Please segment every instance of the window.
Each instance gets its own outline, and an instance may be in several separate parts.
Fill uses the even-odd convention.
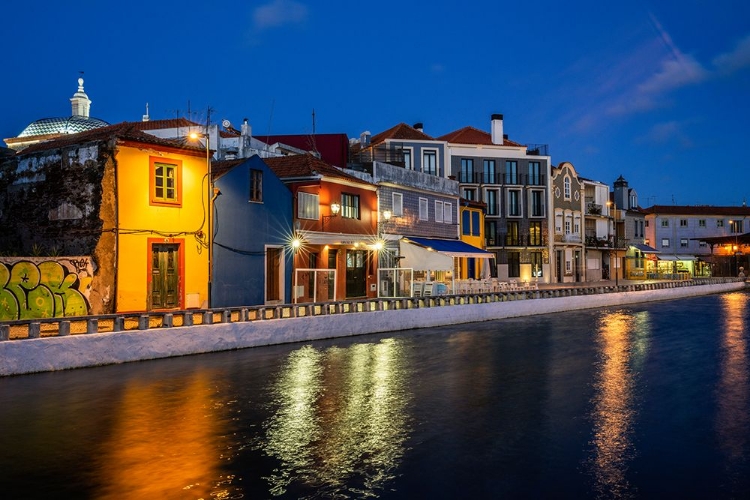
[[[680,227],[687,227],[688,225],[688,223],[687,219],[680,219]]]
[[[483,162],[483,183],[489,183],[493,184],[497,183],[496,179],[496,175],[495,160],[489,160],[485,159]]]
[[[680,241],[680,247],[683,248],[687,248],[688,246],[688,239],[686,238],[681,238]]]
[[[531,216],[534,217],[542,217],[545,215],[545,211],[543,191],[533,190],[531,192],[530,208]]]
[[[542,222],[530,222],[529,227],[529,246],[542,246]]]
[[[403,194],[399,193],[392,193],[392,216],[403,216]]]
[[[250,190],[249,201],[254,202],[262,202],[262,177],[263,171],[255,169],[250,169]]]
[[[437,175],[437,150],[424,150],[423,155],[422,161],[423,161],[422,169],[424,173],[432,175]]]
[[[518,180],[517,161],[506,161],[506,175],[505,182],[509,184],[518,184]]]
[[[520,190],[508,190],[508,201],[507,216],[521,216],[521,210],[520,197],[521,193]]]
[[[540,162],[529,162],[529,184],[538,186],[542,185],[541,170],[541,166]]]
[[[704,219],[699,219],[698,223],[699,227],[706,227],[706,220]]]
[[[519,222],[508,222],[507,225],[506,241],[506,245],[511,246],[516,246],[520,245],[519,230]]]
[[[443,214],[444,216],[443,209],[443,202],[439,201],[435,201],[435,222],[443,222]]]
[[[707,247],[707,243],[704,241],[699,241],[699,247]]]
[[[651,221],[647,220],[645,222],[645,227],[649,227],[649,222]]]
[[[474,189],[470,189],[464,188],[463,191],[463,197],[464,199],[473,201],[476,200],[476,190]]]
[[[150,204],[155,205],[181,206],[181,176],[182,162],[179,160],[165,160],[161,158],[150,157],[149,161],[150,165],[149,188],[150,186]]]
[[[508,276],[511,278],[516,278],[520,277],[520,252],[508,252]]]
[[[480,236],[481,232],[480,223],[480,213],[477,211],[473,211],[471,212],[472,220],[472,236]]]
[[[485,221],[485,242],[487,247],[495,246],[499,245],[499,241],[497,233],[497,222],[493,220],[494,221]]]
[[[571,234],[571,221],[570,219],[566,219],[565,222],[565,233],[566,235]]]
[[[443,222],[447,224],[451,224],[453,223],[453,219],[452,214],[453,216],[452,207],[452,203],[446,202],[443,205]]]
[[[346,193],[342,193],[341,198],[341,215],[343,218],[360,219],[360,198],[358,195],[354,195]]]
[[[743,232],[743,221],[737,220],[730,220],[729,222],[730,232],[735,233],[739,233]]]
[[[297,217],[301,219],[319,219],[319,197],[317,194],[313,194],[299,191],[297,195],[298,201],[298,210]]]
[[[668,238],[662,238],[661,242],[661,246],[664,248],[666,248],[670,247],[670,239]]]
[[[404,167],[409,170],[413,170],[412,153],[412,149],[410,148],[402,148],[398,151],[402,154],[403,157]]]
[[[419,198],[419,220],[428,220],[428,200],[425,198]]]
[[[461,230],[462,234],[467,236],[471,234],[472,227],[471,226],[471,217],[473,212],[469,210],[463,210],[461,217]]]
[[[498,191],[493,189],[494,190],[487,190],[486,193],[487,215],[499,215]]]
[[[662,219],[661,222],[661,227],[669,227],[669,220],[667,219]]]
[[[715,222],[717,222],[717,227],[724,227],[724,221],[723,219],[719,219]]]
[[[470,183],[474,183],[473,168],[473,159],[461,158],[461,170],[459,180],[459,182]]]
[[[570,177],[566,176],[564,179],[564,199],[569,200],[571,199],[571,182]]]

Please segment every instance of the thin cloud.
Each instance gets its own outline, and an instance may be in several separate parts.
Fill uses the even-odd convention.
[[[676,142],[683,148],[691,148],[693,143],[684,130],[685,123],[677,121],[667,121],[669,122],[658,123],[651,127],[647,134],[635,140],[639,143],[655,144],[658,145]]]
[[[750,66],[750,34],[738,43],[733,51],[721,54],[714,58],[713,63],[717,71],[722,74],[730,74],[743,68]]]
[[[254,26],[258,29],[268,29],[290,24],[300,24],[307,20],[308,12],[308,8],[304,5],[293,0],[273,0],[272,2],[261,6],[255,9],[253,16]]]
[[[651,95],[702,82],[709,77],[709,72],[704,69],[692,56],[687,56],[682,54],[678,54],[678,58],[669,60],[662,61],[660,70],[652,77],[638,86],[639,93],[646,95]]]

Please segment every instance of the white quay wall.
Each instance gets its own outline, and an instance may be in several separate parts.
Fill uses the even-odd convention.
[[[96,366],[277,344],[289,343],[466,323],[524,316],[683,298],[745,289],[745,282],[728,283],[650,290],[472,304],[354,313],[345,313],[320,316],[153,329],[4,341],[0,343],[0,376]]]

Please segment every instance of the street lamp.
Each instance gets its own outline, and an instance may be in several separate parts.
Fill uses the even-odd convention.
[[[341,207],[339,203],[333,202],[330,206],[330,215],[323,215],[321,221],[321,228],[324,233],[325,231],[325,227],[326,223],[329,219],[337,217]]]
[[[616,288],[618,285],[618,266],[617,243],[617,231],[616,218],[617,212],[616,203],[613,199],[613,201],[607,201],[607,206],[613,206],[613,212],[611,216],[613,223],[613,239],[614,261],[614,268],[615,280]]]
[[[734,259],[735,266],[735,271],[734,275],[736,276],[739,274],[738,263],[738,255],[739,249],[738,240],[738,236],[740,224],[740,221],[736,220],[729,220],[731,231],[735,233],[735,242],[732,248]],[[744,223],[744,217],[743,220]]]
[[[214,193],[212,177],[212,171],[211,166],[209,137],[208,133],[191,132],[189,136],[191,140],[196,140],[200,138],[205,138],[206,160],[207,175],[208,197],[207,237],[208,253],[208,285],[207,298],[208,308],[211,308],[212,302],[212,288],[213,262],[212,258],[213,254],[213,234],[212,229],[213,209]]]

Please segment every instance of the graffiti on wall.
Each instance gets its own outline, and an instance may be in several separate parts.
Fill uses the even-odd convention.
[[[88,314],[89,310],[88,298],[93,274],[93,265],[89,257],[55,257],[51,258],[0,258],[0,320],[34,319],[60,317],[80,316]]]

